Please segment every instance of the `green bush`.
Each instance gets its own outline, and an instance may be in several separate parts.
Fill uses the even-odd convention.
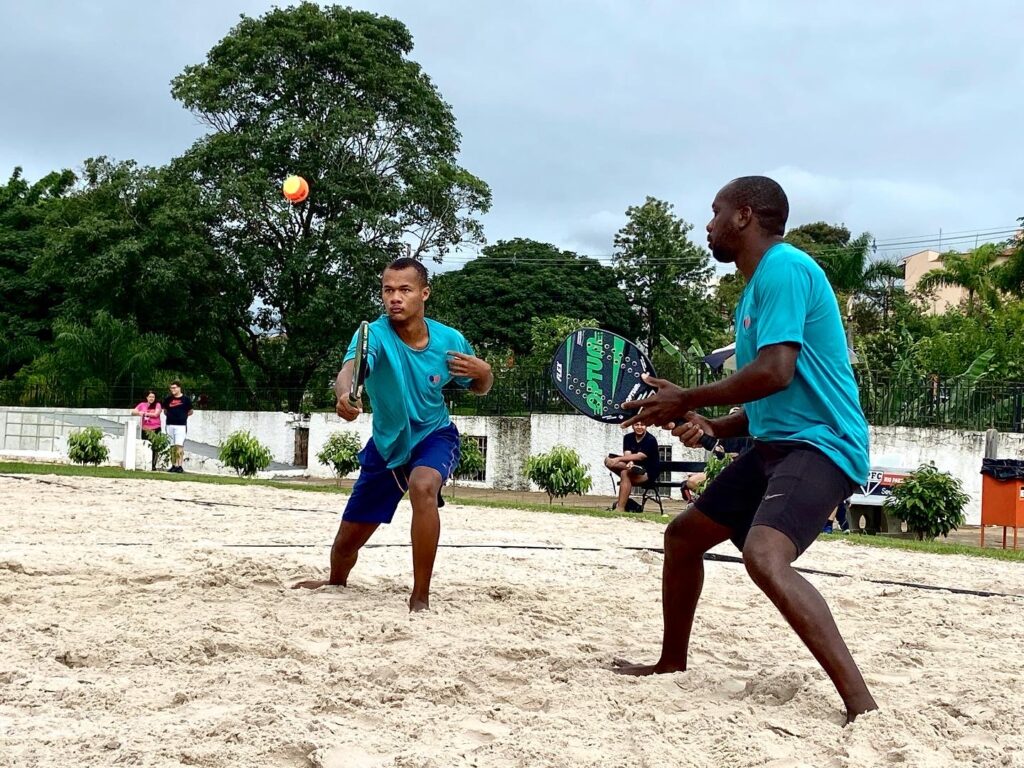
[[[109,450],[103,441],[103,432],[100,428],[92,426],[75,432],[67,437],[68,455],[72,462],[84,465],[89,464],[98,465],[106,461],[109,455]]]
[[[345,476],[359,468],[358,456],[361,446],[358,436],[354,432],[346,431],[332,433],[324,444],[317,456],[318,461],[323,465],[331,467],[338,482]]]
[[[453,481],[456,476],[469,480],[484,471],[486,465],[485,458],[476,439],[460,434],[460,459],[457,469],[457,474],[453,475]]]
[[[963,510],[970,498],[963,490],[962,482],[948,473],[940,471],[932,464],[923,464],[902,482],[892,488],[891,494],[884,502],[885,509],[906,524],[917,536],[918,540],[931,540],[940,535],[946,537],[951,530],[955,530],[965,522]]]
[[[720,456],[712,452],[708,456],[704,472],[705,474],[705,480],[697,487],[697,494],[703,493],[708,486],[732,460],[728,454]]]
[[[548,494],[550,504],[554,497],[564,497],[571,493],[581,495],[590,490],[592,481],[577,452],[563,445],[557,445],[547,453],[530,456],[525,462],[525,472],[528,478]]]
[[[238,475],[250,477],[269,466],[272,457],[270,450],[247,431],[241,430],[230,434],[221,447],[218,459],[227,466],[235,470]]]
[[[170,460],[170,455],[172,447],[170,437],[166,434],[162,432],[155,432],[144,430],[145,438],[149,444],[152,452],[156,460],[154,466],[158,468],[169,465]]]

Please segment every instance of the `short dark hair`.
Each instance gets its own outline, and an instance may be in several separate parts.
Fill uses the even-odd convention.
[[[725,197],[737,207],[750,206],[762,229],[768,234],[781,236],[785,234],[785,226],[788,219],[789,207],[787,196],[781,186],[773,179],[763,176],[745,176],[732,180],[725,188]]]
[[[170,386],[176,386],[181,387],[181,384],[179,380],[172,380],[169,385]]]
[[[410,257],[401,257],[392,261],[385,269],[385,271],[392,270],[396,271],[408,269],[414,269],[417,273],[423,286],[428,286],[428,273],[424,265],[417,259]]]

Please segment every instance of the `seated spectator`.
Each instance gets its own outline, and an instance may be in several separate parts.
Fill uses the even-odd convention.
[[[659,471],[660,463],[657,440],[652,434],[648,433],[646,425],[637,423],[632,426],[632,431],[623,436],[623,455],[610,454],[604,463],[611,472],[619,477],[619,491],[617,501],[609,509],[625,511],[632,487],[655,479]]]

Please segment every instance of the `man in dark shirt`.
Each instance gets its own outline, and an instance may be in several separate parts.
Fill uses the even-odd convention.
[[[614,474],[618,475],[620,479],[618,499],[611,509],[625,510],[633,486],[656,479],[660,466],[657,439],[647,431],[647,427],[640,423],[635,423],[631,432],[627,433],[623,436],[623,455],[610,455],[605,461],[605,466]]]
[[[166,431],[173,445],[172,454],[172,465],[168,471],[174,473],[183,473],[184,445],[187,427],[187,419],[193,412],[191,399],[182,393],[180,381],[172,381],[169,387],[170,394],[161,402],[166,419]]]

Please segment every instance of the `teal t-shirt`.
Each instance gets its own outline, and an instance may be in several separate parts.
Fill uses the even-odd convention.
[[[766,252],[741,296],[736,313],[736,360],[740,368],[753,361],[762,347],[788,342],[800,345],[794,378],[787,388],[768,397],[745,404],[751,436],[760,441],[802,441],[813,445],[825,454],[856,483],[866,482],[869,468],[869,435],[850,361],[836,296],[820,266],[808,255],[788,243],[778,243]]]
[[[469,387],[472,379],[451,376],[447,362],[447,352],[452,351],[473,355],[473,348],[459,331],[430,319],[425,319],[429,335],[428,345],[423,350],[416,350],[405,344],[393,329],[387,316],[382,316],[369,325],[368,372],[365,387],[373,411],[372,432],[375,446],[390,468],[401,466],[409,461],[412,450],[425,436],[450,424],[450,418],[441,389],[454,379],[459,386]],[[356,338],[354,333],[344,358],[345,362],[354,358]]]

